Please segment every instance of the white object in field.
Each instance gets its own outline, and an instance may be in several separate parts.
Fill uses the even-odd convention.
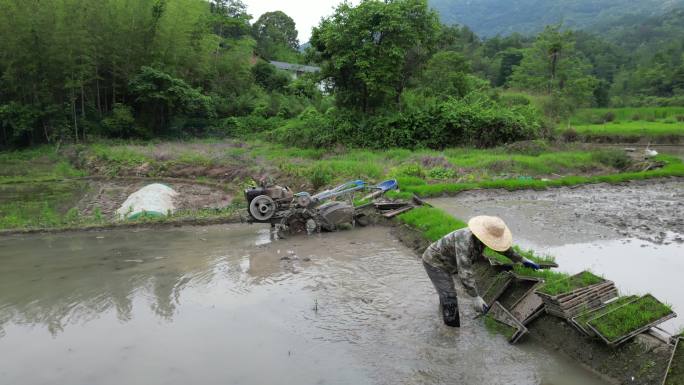
[[[647,148],[646,150],[645,148],[644,154],[646,158],[650,158],[654,157],[658,155],[658,152],[654,150]]]
[[[165,216],[175,210],[174,202],[174,198],[178,193],[170,187],[163,184],[155,183],[144,187],[129,196],[119,209],[117,210],[117,214],[120,219],[136,219],[142,215],[159,216]]]

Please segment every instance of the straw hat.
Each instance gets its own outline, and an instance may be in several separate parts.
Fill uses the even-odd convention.
[[[476,216],[469,220],[468,226],[474,235],[487,246],[493,250],[501,252],[509,249],[512,244],[512,233],[501,218],[490,216]]]

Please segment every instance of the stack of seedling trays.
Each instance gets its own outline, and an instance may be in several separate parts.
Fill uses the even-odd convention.
[[[667,369],[665,378],[662,385],[684,385],[684,342],[682,341],[683,337],[679,337],[675,342],[675,346]]]
[[[609,311],[590,319],[586,323],[587,327],[607,344],[614,347],[619,345],[627,341],[637,335],[676,316],[671,307],[662,303],[650,294],[647,294],[633,301],[628,302]]]
[[[528,332],[527,328],[507,310],[498,302],[494,302],[494,303],[489,310],[485,318],[485,322],[488,328],[502,334],[508,339],[511,344],[518,342],[522,336]]]
[[[613,282],[597,276],[587,271],[572,276],[558,281],[548,282],[541,286],[534,292],[542,298],[547,313],[562,318],[569,320],[575,316],[585,311],[597,308],[606,302],[616,297],[618,293],[614,283]]]

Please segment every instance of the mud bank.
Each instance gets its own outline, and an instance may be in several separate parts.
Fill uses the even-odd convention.
[[[228,225],[222,226],[12,236],[0,238],[0,357],[0,383],[29,384],[48,382],[75,384],[256,384],[279,383],[308,384],[508,384],[601,385],[607,383],[562,356],[531,342],[512,347],[502,337],[490,335],[472,311],[466,296],[462,302],[463,328],[454,330],[441,324],[435,292],[414,253],[391,235],[387,227],[372,227],[271,242],[267,226]]]
[[[483,190],[463,192],[452,198],[442,198],[429,200],[435,205],[458,217],[465,218],[475,215],[494,212],[504,218],[514,232],[537,244],[559,245],[604,239],[635,238],[659,244],[668,243],[684,243],[684,178],[669,178],[644,181],[635,181],[617,185],[599,184],[558,188],[541,191],[525,190],[510,192],[503,190]]]
[[[647,385],[660,384],[664,377],[668,361],[673,347],[649,335],[640,335],[617,348],[613,348],[583,335],[565,321],[547,314],[543,314],[527,325],[530,334],[521,341],[528,346],[537,344],[553,351],[559,352],[613,383]],[[407,246],[421,253],[429,242],[422,237],[419,232],[403,224],[393,229],[393,233]],[[481,292],[496,275],[496,271],[487,263],[479,263],[475,268],[478,284]],[[518,294],[511,292],[502,302],[514,302],[518,299],[510,297]]]

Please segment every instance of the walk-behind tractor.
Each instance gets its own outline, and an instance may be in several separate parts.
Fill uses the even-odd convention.
[[[369,186],[365,181],[358,180],[348,182],[333,189],[323,191],[314,195],[304,192],[294,193],[289,188],[271,184],[267,184],[245,190],[245,196],[248,206],[249,222],[264,223],[269,223],[277,230],[280,235],[306,232],[333,231],[343,224],[364,224],[362,212],[354,207],[353,198],[355,193],[363,191],[370,191],[370,195],[375,198],[387,191],[398,187],[396,180],[389,180],[375,186]]]

